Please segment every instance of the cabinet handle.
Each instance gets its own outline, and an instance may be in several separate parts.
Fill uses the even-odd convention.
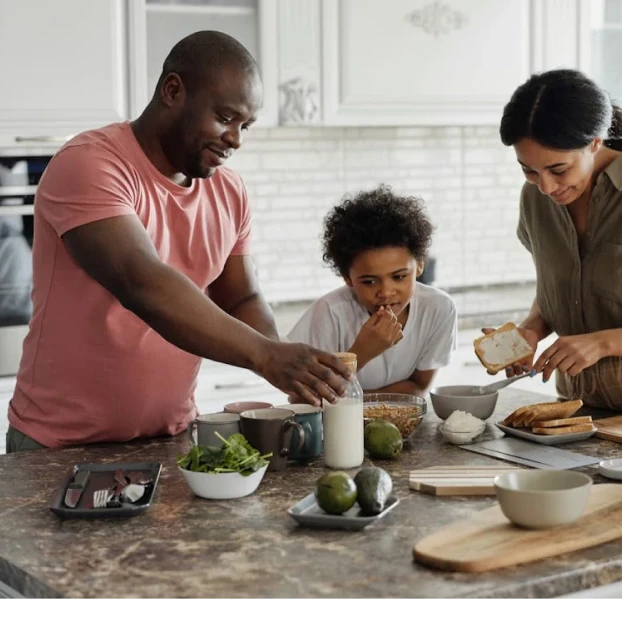
[[[16,136],[15,139],[16,142],[26,142],[49,143],[64,143],[73,137],[73,135],[69,135],[65,137],[51,136],[45,136]]]
[[[259,386],[264,384],[264,380],[247,380],[249,381],[237,382],[226,383],[220,384],[215,384],[214,388],[217,390],[228,389],[232,389],[248,387],[252,387]]]

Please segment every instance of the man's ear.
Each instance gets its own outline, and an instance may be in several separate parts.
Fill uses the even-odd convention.
[[[344,276],[343,278],[347,286],[351,288],[353,287],[352,281],[348,276]]]
[[[424,270],[425,266],[425,262],[422,260],[418,260],[417,263],[416,277],[420,277],[422,274]]]
[[[603,145],[603,139],[597,137],[597,138],[593,139],[592,143],[590,145],[590,150],[593,154],[594,153],[598,152]]]
[[[179,74],[173,72],[167,75],[163,81],[160,90],[160,97],[165,106],[170,108],[177,104],[183,104],[186,94],[185,86],[184,85]]]

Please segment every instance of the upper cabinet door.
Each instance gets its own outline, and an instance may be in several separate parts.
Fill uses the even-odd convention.
[[[608,91],[613,99],[619,104],[622,100],[622,0],[581,0],[580,9],[580,67],[584,71],[602,87]]]
[[[277,124],[277,66],[277,23],[276,0],[132,0],[130,7],[132,54],[135,62],[131,70],[131,105],[132,117],[140,114],[152,96],[166,56],[177,42],[186,36],[200,30],[218,30],[231,35],[243,44],[258,62],[261,71],[264,90],[264,105],[256,126],[273,126]]]
[[[0,52],[3,88],[0,100],[0,142],[5,145],[25,145],[63,142],[65,137],[86,129],[126,119],[128,113],[126,39],[127,33],[125,0],[86,1],[82,0],[0,0]]]
[[[502,108],[516,87],[527,78],[531,70],[531,0],[392,0],[388,2],[362,2],[355,0],[322,0],[323,52],[323,119],[325,125],[413,125],[498,124],[502,113]]]

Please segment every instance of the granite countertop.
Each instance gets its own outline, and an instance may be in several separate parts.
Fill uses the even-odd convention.
[[[314,481],[325,471],[321,461],[266,475],[255,495],[233,501],[210,501],[194,497],[176,467],[175,458],[187,449],[186,435],[128,443],[20,453],[0,457],[0,580],[28,597],[196,597],[551,597],[622,580],[622,540],[534,563],[479,574],[447,573],[413,563],[412,545],[444,524],[463,518],[494,503],[494,497],[436,497],[408,490],[408,473],[412,469],[435,465],[508,465],[445,443],[437,430],[437,418],[429,413],[397,461],[375,462],[392,474],[395,494],[402,500],[392,513],[360,532],[302,529],[286,514],[287,509],[313,490]],[[79,462],[160,461],[164,467],[153,505],[145,514],[126,519],[86,520],[59,520],[48,508],[69,467]],[[507,388],[502,392],[492,422],[500,419],[520,405],[549,400],[546,396]],[[571,449],[604,457],[622,456],[622,445],[593,438],[573,444]],[[583,470],[603,482],[592,467]]]

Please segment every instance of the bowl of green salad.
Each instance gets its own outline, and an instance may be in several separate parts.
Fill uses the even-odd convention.
[[[250,495],[256,491],[267,469],[271,453],[261,456],[259,451],[253,448],[242,434],[238,433],[233,434],[226,439],[215,433],[222,441],[221,447],[193,445],[187,454],[178,457],[177,464],[189,487],[196,496],[208,499],[234,499]]]

